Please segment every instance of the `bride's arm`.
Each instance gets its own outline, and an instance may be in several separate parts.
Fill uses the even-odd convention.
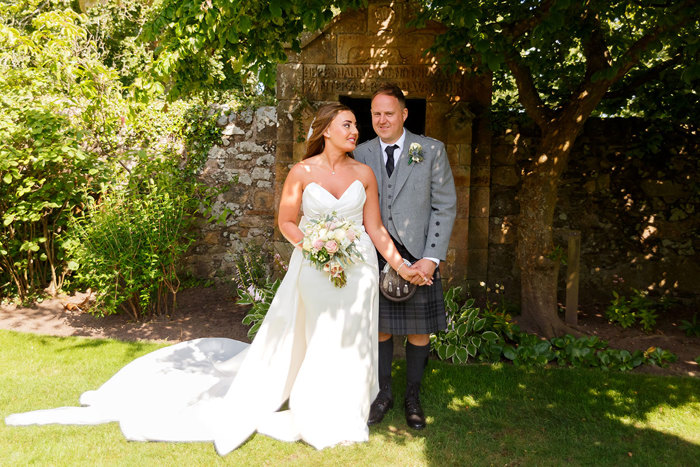
[[[363,214],[363,221],[365,229],[375,247],[391,267],[395,270],[405,279],[414,283],[425,284],[430,284],[431,280],[426,280],[426,276],[421,272],[416,269],[404,266],[404,259],[396,248],[388,232],[382,223],[378,198],[378,188],[377,183],[372,171],[368,166],[369,176],[363,177],[363,182],[365,183],[366,197]]]
[[[278,225],[281,232],[286,239],[296,247],[300,248],[304,235],[297,225],[299,209],[300,211],[303,189],[303,170],[300,164],[296,164],[290,171],[285,180],[282,191],[278,213]]]

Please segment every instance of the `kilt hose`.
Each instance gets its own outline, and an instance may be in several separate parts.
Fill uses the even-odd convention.
[[[394,302],[387,299],[380,293],[379,298],[379,331],[384,333],[400,335],[415,334],[429,334],[446,329],[447,324],[441,280],[439,268],[436,268],[433,278],[433,284],[429,286],[419,286],[411,298],[402,302]],[[393,241],[401,255],[412,263],[418,261],[405,248],[392,237]],[[387,262],[378,252],[379,272]]]

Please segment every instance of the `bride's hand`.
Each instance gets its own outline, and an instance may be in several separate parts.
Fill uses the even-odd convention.
[[[424,273],[415,267],[406,265],[406,266],[400,268],[398,272],[401,277],[407,281],[414,284],[423,285],[432,285],[432,280],[427,278]]]

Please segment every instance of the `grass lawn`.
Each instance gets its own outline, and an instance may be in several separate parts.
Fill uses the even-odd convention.
[[[8,427],[0,422],[0,465],[357,465],[674,465],[683,466],[700,465],[700,379],[602,372],[597,370],[545,369],[526,371],[507,365],[472,365],[460,367],[432,361],[428,367],[422,398],[429,424],[423,432],[408,431],[403,420],[401,399],[406,366],[400,361],[393,370],[397,405],[382,424],[372,428],[369,443],[317,451],[302,443],[283,443],[256,434],[239,449],[223,458],[217,455],[211,443],[146,443],[125,441],[115,423],[97,426],[52,426]],[[82,391],[98,387],[125,364],[161,345],[78,338],[59,338],[0,331],[0,419],[11,413],[76,404]]]

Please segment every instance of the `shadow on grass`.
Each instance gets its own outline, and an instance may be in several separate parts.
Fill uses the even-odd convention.
[[[429,465],[619,465],[696,465],[700,456],[700,446],[678,436],[653,429],[646,424],[650,421],[683,432],[684,425],[690,430],[697,429],[700,412],[700,379],[676,378],[565,369],[521,370],[508,365],[474,365],[459,367],[431,361],[427,369],[421,397],[429,423],[425,430],[415,431],[407,429],[403,416],[403,395],[405,383],[405,362],[395,363],[393,383],[396,404],[383,423],[372,429],[372,433],[389,439],[399,445],[416,438],[424,439],[424,455]],[[684,407],[682,415],[672,409]],[[698,434],[686,433],[697,441]]]
[[[127,362],[156,349],[157,344],[146,342],[124,342],[112,339],[100,339],[77,337],[62,337],[35,335],[22,333],[25,339],[34,343],[51,348],[57,354],[63,354],[78,351],[102,350],[112,346],[114,350],[118,349],[119,358],[123,359]]]

